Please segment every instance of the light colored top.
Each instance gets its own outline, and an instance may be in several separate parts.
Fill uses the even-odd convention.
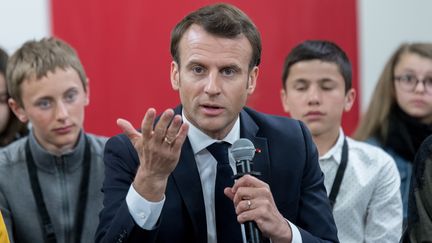
[[[197,165],[201,181],[203,192],[203,199],[204,199],[207,228],[208,243],[216,243],[216,228],[214,202],[214,194],[217,162],[206,148],[208,146],[217,141],[209,137],[187,120],[183,114],[183,121],[189,125],[188,135]],[[131,184],[131,186],[125,199],[132,217],[137,225],[146,230],[150,230],[154,228],[161,213],[165,201],[165,197],[162,201],[156,203],[148,201],[137,193]],[[222,141],[232,144],[240,138],[240,121],[239,117],[228,135]],[[295,225],[288,221],[292,230],[292,243],[302,242],[301,236],[299,230]],[[230,152],[229,154],[230,164],[235,175],[236,173],[235,162]],[[242,231],[243,239],[245,239],[244,228],[242,224]]]
[[[338,195],[337,196],[333,211],[335,221],[338,231],[338,237],[341,243],[350,242],[377,242],[381,243],[392,242],[399,242],[402,231],[402,203],[399,190],[400,184],[400,177],[394,161],[391,157],[381,149],[363,142],[355,141],[347,136],[348,152],[348,162]],[[329,195],[341,158],[344,134],[341,128],[339,136],[336,143],[326,154],[319,158],[319,162],[325,177],[324,183]]]

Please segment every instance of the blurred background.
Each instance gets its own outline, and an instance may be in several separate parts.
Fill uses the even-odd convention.
[[[179,102],[178,96],[171,88],[169,76],[171,58],[169,52],[170,31],[178,21],[191,11],[208,4],[218,2],[207,0],[170,1],[130,0],[124,1],[104,0],[0,0],[0,46],[10,54],[28,39],[39,39],[46,36],[55,36],[68,42],[76,49],[82,61],[90,81],[91,98],[86,113],[85,129],[89,132],[110,136],[120,132],[115,123],[118,117],[129,119],[137,128],[145,112],[150,107],[155,107],[159,113],[167,108],[176,106]],[[346,51],[353,64],[354,86],[359,92],[353,111],[344,115],[343,126],[348,135],[353,132],[362,113],[366,108],[381,70],[392,52],[403,42],[424,41],[432,42],[432,32],[430,16],[432,1],[426,0],[266,0],[231,0],[226,2],[236,5],[252,18],[262,35],[263,53],[257,89],[247,105],[263,112],[284,115],[280,101],[281,77],[282,65],[285,57],[292,47],[305,39],[326,39],[337,43]]]

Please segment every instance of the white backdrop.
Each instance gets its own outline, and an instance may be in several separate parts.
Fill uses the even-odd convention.
[[[359,47],[360,93],[360,107],[363,112],[366,108],[378,77],[386,61],[401,42],[424,41],[432,41],[432,29],[431,25],[432,21],[430,13],[432,9],[432,1],[428,0],[358,0]],[[0,0],[0,46],[5,48],[10,54],[25,41],[31,39],[37,39],[49,35],[51,27],[50,26],[49,5],[48,0]]]

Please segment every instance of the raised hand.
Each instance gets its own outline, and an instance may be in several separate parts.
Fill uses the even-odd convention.
[[[134,146],[138,154],[140,162],[133,184],[135,190],[146,199],[150,201],[160,201],[163,197],[167,183],[168,177],[177,165],[183,144],[187,135],[188,125],[182,122],[181,115],[174,115],[174,112],[171,108],[164,111],[156,125],[154,126],[156,115],[155,109],[151,108],[146,112],[141,125],[141,133],[135,130],[131,123],[123,119],[118,119],[117,124],[128,137]]]

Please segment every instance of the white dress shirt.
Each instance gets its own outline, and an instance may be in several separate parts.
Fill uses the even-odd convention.
[[[399,242],[402,229],[402,206],[401,197],[399,189],[400,185],[400,181],[398,171],[395,163],[391,156],[378,147],[372,146],[366,143],[357,141],[347,137],[348,151],[348,162],[338,195],[334,206],[333,213],[338,232],[338,237],[341,243],[361,242],[394,243]],[[328,193],[329,193],[333,184],[338,167],[340,163],[344,136],[345,136],[341,128],[337,143],[324,155],[319,160],[320,166],[325,176],[324,182]]]
[[[214,204],[214,190],[215,186],[217,162],[206,148],[208,146],[217,141],[209,137],[187,120],[183,114],[183,122],[189,124],[188,136],[194,155],[197,165],[201,181],[201,185],[203,190],[203,197],[204,201],[207,226],[208,243],[216,243],[216,228]],[[150,202],[137,193],[131,184],[126,197],[126,202],[132,217],[137,225],[146,230],[150,230],[154,228],[161,213],[165,200],[165,198],[159,202]],[[240,119],[238,118],[233,128],[222,141],[232,144],[240,138]],[[298,228],[293,224],[287,220],[292,230],[292,243],[301,243],[302,239]],[[230,152],[229,154],[230,164],[235,175],[236,173],[235,162]],[[244,226],[241,225],[243,239],[245,239]]]

